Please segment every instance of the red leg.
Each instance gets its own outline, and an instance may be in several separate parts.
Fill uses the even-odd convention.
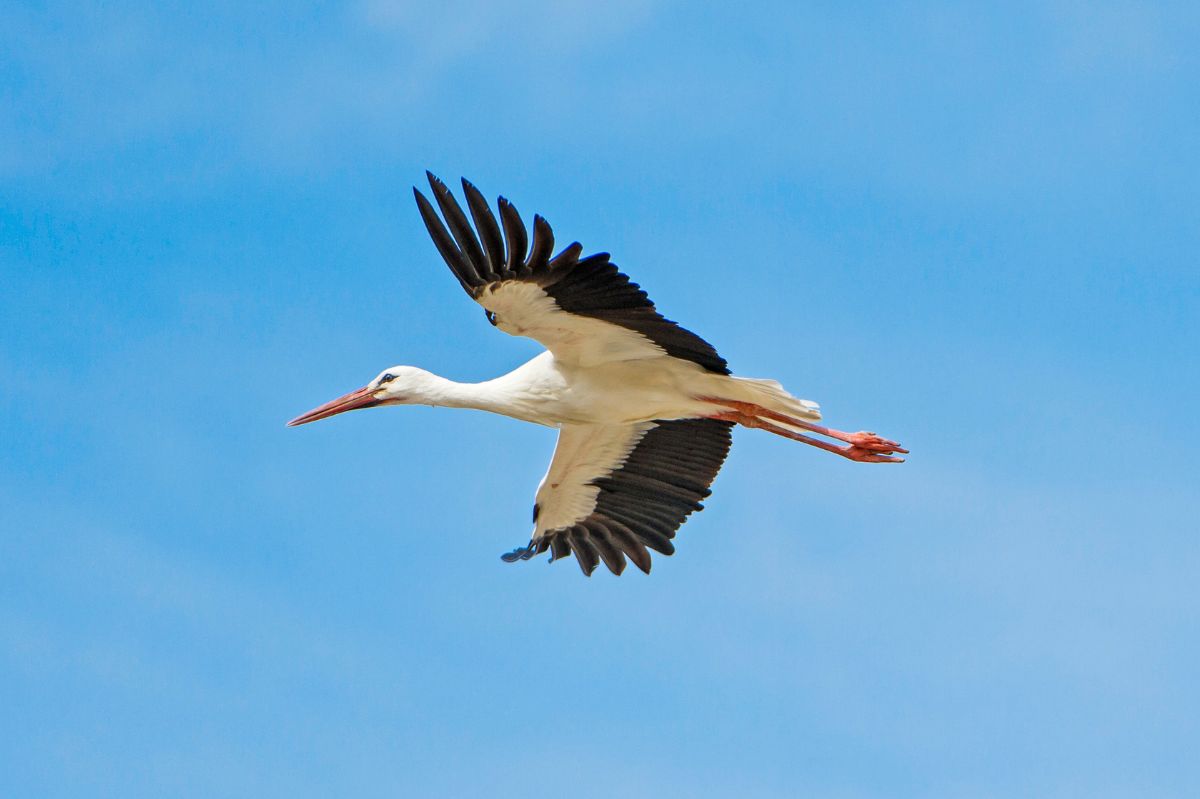
[[[884,439],[873,433],[863,432],[851,434],[826,428],[779,414],[751,403],[723,400],[716,398],[701,398],[737,409],[720,413],[709,418],[732,421],[748,427],[762,429],[784,437],[814,446],[858,462],[903,462],[903,458],[889,457],[895,453],[907,454],[908,450],[900,447],[898,443]],[[849,443],[850,447],[842,447],[792,431],[766,421],[763,417],[808,430]]]

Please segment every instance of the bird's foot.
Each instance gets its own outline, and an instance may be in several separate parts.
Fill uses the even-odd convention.
[[[861,431],[853,434],[846,434],[843,439],[851,446],[838,449],[839,454],[854,461],[878,463],[883,462],[904,462],[903,458],[891,457],[896,454],[908,454],[908,450],[901,447],[897,442],[885,439],[872,432]]]

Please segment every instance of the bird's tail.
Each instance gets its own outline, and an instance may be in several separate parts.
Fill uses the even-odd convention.
[[[822,418],[820,407],[816,402],[798,398],[789,393],[779,382],[774,380],[738,377],[730,377],[726,387],[731,399],[752,403],[781,415],[791,417],[814,423]]]

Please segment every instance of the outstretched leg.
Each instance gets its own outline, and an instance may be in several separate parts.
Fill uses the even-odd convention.
[[[784,415],[755,404],[712,397],[702,397],[701,399],[722,406],[724,410],[710,417],[768,431],[784,437],[814,446],[855,461],[878,463],[903,462],[903,458],[893,457],[896,453],[907,454],[908,450],[903,448],[896,442],[885,439],[871,432],[848,433],[824,427]],[[839,446],[788,429],[772,422],[780,422],[789,426],[806,430],[844,442],[850,446]]]

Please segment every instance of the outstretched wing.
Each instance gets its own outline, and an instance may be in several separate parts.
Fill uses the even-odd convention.
[[[485,308],[489,320],[505,332],[537,339],[561,361],[589,365],[608,361],[652,358],[667,355],[700,364],[705,370],[728,375],[726,361],[703,339],[660,315],[644,291],[611,263],[606,252],[580,258],[583,246],[574,242],[553,257],[554,235],[547,221],[535,215],[531,246],[523,222],[515,207],[503,197],[499,199],[500,224],[481,193],[464,178],[462,184],[475,229],[444,183],[427,172],[432,192],[446,225],[421,191],[413,189],[423,220],[439,252],[468,294]]]
[[[616,575],[626,567],[626,557],[647,574],[652,566],[648,548],[667,556],[674,552],[673,535],[691,513],[699,510],[730,449],[732,423],[707,419],[687,419],[624,425],[564,425],[548,473],[539,487],[534,512],[535,532],[528,546],[503,556],[506,561],[525,560],[550,549],[554,560],[574,553],[584,573],[590,575],[601,560]]]

